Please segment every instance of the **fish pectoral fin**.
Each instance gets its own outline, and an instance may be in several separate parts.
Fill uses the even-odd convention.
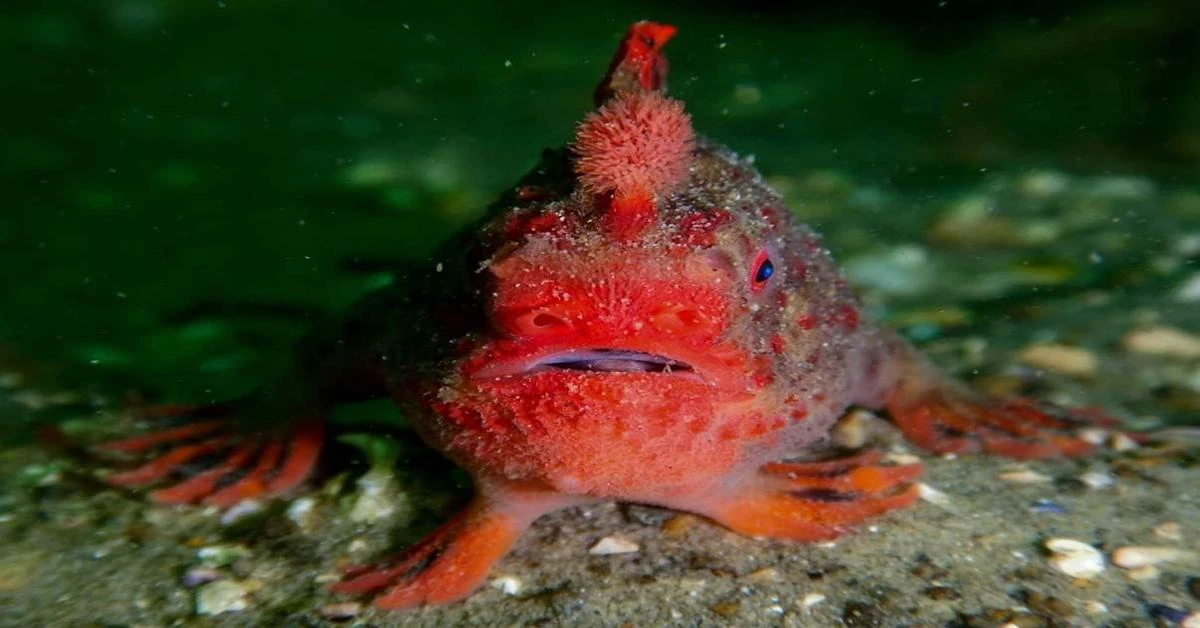
[[[985,453],[1020,459],[1082,456],[1092,452],[1096,446],[1079,437],[1079,429],[1095,426],[1111,426],[1117,422],[1113,419],[1091,415],[1084,410],[1054,410],[1026,399],[1001,400],[981,397],[952,381],[925,387],[908,382],[899,385],[889,396],[886,405],[893,421],[909,441],[922,448],[937,453]]]
[[[494,564],[506,555],[519,536],[538,517],[547,512],[575,504],[571,498],[551,493],[525,493],[508,489],[498,496],[484,489],[466,509],[416,543],[382,564],[352,567],[345,572],[345,580],[330,587],[334,593],[377,595],[373,604],[382,609],[402,609],[451,603],[465,598],[482,584]]]
[[[922,472],[921,464],[894,466],[876,464],[880,457],[876,451],[841,459],[807,463],[771,463],[762,467],[757,474],[718,494],[709,493],[691,503],[680,503],[673,506],[704,515],[735,531],[748,536],[774,538],[798,541],[818,541],[832,539],[850,530],[855,524],[888,511],[913,505],[917,498],[917,487],[913,484]]]

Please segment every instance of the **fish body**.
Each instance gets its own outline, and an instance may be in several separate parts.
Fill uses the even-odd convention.
[[[236,431],[220,420],[230,407],[193,409],[202,419],[188,426],[106,445],[111,450],[141,453],[168,446],[167,454],[109,479],[122,486],[154,484],[191,458],[220,451],[216,465],[152,495],[160,501],[230,505],[246,497],[283,494],[306,479],[322,448],[325,410],[343,400],[386,395],[395,399],[425,441],[471,473],[477,496],[466,510],[388,564],[352,571],[335,591],[373,594],[385,609],[444,603],[468,596],[527,526],[546,511],[603,500],[648,503],[700,514],[746,535],[809,541],[833,538],[864,519],[915,502],[920,465],[886,466],[876,452],[803,463],[849,407],[883,409],[913,443],[935,453],[982,451],[1017,457],[1083,455],[1091,446],[1069,433],[1079,423],[1020,402],[987,401],[938,373],[895,333],[869,320],[816,233],[801,223],[746,159],[695,132],[682,104],[665,96],[667,64],[661,50],[675,29],[644,21],[632,26],[595,94],[597,108],[580,122],[570,146],[545,153],[539,165],[477,223],[446,244],[427,266],[411,268],[394,286],[366,299],[336,328],[316,334],[300,348],[296,370],[247,403],[281,420],[276,430]]]

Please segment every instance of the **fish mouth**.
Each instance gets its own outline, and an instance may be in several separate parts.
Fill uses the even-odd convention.
[[[505,363],[494,363],[475,373],[474,378],[497,378],[515,375],[530,375],[550,371],[568,371],[615,374],[620,373],[654,373],[686,376],[701,379],[692,365],[683,361],[658,354],[634,350],[601,347],[597,348],[560,350],[529,359]]]
[[[596,372],[675,373],[690,373],[696,370],[687,363],[664,356],[645,352],[604,348],[582,350],[569,350],[544,356],[532,362],[526,370],[527,373],[556,369]]]

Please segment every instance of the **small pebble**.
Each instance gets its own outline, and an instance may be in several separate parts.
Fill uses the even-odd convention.
[[[1031,511],[1038,514],[1067,514],[1067,509],[1053,500],[1043,498],[1034,501],[1030,508]]]
[[[949,505],[951,501],[949,495],[924,483],[917,483],[919,498],[926,502],[941,506],[945,506]]]
[[[1085,428],[1078,431],[1077,435],[1080,439],[1093,445],[1099,446],[1105,443],[1109,436],[1109,431],[1101,428]]]
[[[921,461],[920,457],[913,454],[905,453],[888,453],[883,459],[884,462],[900,466],[915,464],[920,463]]]
[[[224,512],[220,519],[220,523],[225,526],[229,526],[245,519],[261,513],[265,510],[263,503],[257,500],[251,499],[247,499],[236,504]]]
[[[504,575],[494,578],[490,583],[492,587],[500,591],[506,595],[517,595],[523,589],[523,581],[514,576],[508,575]]]
[[[805,608],[810,608],[821,603],[827,599],[826,595],[819,593],[807,593],[801,600],[801,605]]]
[[[1173,541],[1182,541],[1181,525],[1177,522],[1171,521],[1160,524],[1153,529],[1153,534],[1161,538]]]
[[[1190,551],[1172,547],[1140,546],[1128,546],[1119,548],[1112,553],[1111,560],[1114,565],[1128,569],[1171,562],[1176,562],[1193,558],[1197,555]]]
[[[1079,480],[1085,485],[1092,489],[1097,490],[1108,488],[1114,485],[1115,479],[1112,475],[1106,472],[1093,470],[1086,472],[1080,475]]]
[[[1021,468],[1005,471],[997,475],[997,479],[1008,483],[1021,485],[1046,483],[1050,482],[1053,478],[1026,468]]]
[[[867,410],[857,408],[836,424],[831,433],[831,438],[836,445],[848,449],[858,449],[867,444],[872,430],[872,425],[883,421],[878,416]]]
[[[1025,348],[1016,356],[1019,361],[1029,366],[1046,370],[1079,377],[1089,377],[1095,374],[1098,366],[1098,359],[1094,353],[1084,348],[1061,344],[1035,344]]]
[[[670,518],[661,525],[665,536],[672,538],[682,536],[692,525],[697,520],[694,516],[686,514],[682,514]]]
[[[1109,447],[1116,452],[1124,452],[1131,451],[1139,447],[1138,443],[1124,433],[1117,432],[1113,434],[1109,440]]]
[[[1070,183],[1069,177],[1063,173],[1047,170],[1036,171],[1023,175],[1014,182],[1014,188],[1019,194],[1040,200],[1059,195],[1068,190]]]
[[[1092,600],[1084,603],[1083,608],[1085,613],[1089,615],[1100,615],[1107,614],[1109,611],[1108,607],[1102,602]]]
[[[361,604],[354,602],[345,602],[323,605],[317,612],[324,618],[331,621],[346,621],[356,618],[361,611]]]
[[[1146,565],[1129,569],[1125,572],[1125,576],[1131,580],[1138,581],[1149,581],[1159,578],[1161,574],[1159,569],[1154,565]]]
[[[184,574],[182,581],[183,585],[188,588],[193,588],[219,579],[223,576],[219,571],[210,568],[198,567],[187,570]]]
[[[599,541],[588,550],[589,554],[596,555],[604,555],[633,553],[637,552],[641,549],[637,543],[618,537],[605,537]]]
[[[201,562],[210,567],[220,567],[229,565],[238,559],[249,555],[251,552],[246,546],[237,544],[219,544],[199,548],[196,553]]]
[[[1181,283],[1174,293],[1174,300],[1187,303],[1196,302],[1200,302],[1200,272],[1196,272],[1191,275]]]
[[[768,583],[778,582],[782,580],[778,570],[772,567],[766,567],[752,572],[746,575],[745,579],[752,582]]]
[[[200,615],[214,616],[225,613],[242,611],[250,606],[246,598],[247,592],[240,583],[230,580],[220,580],[203,585],[197,592],[196,601],[196,613]]]
[[[1105,559],[1103,554],[1094,547],[1081,541],[1061,537],[1048,539],[1044,545],[1052,554],[1049,560],[1050,565],[1057,570],[1072,577],[1083,579],[1095,578],[1105,570]]]
[[[1122,345],[1127,351],[1149,355],[1183,359],[1191,359],[1200,358],[1200,337],[1173,327],[1158,326],[1134,330],[1128,333],[1122,340]]]
[[[306,531],[310,531],[314,528],[317,521],[316,512],[316,501],[311,495],[294,500],[288,507],[286,513],[288,518],[301,530]]]
[[[715,604],[709,607],[711,611],[724,618],[731,618],[737,614],[740,606],[739,601],[728,601]]]

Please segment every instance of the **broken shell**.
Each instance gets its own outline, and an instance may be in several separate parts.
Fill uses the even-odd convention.
[[[1081,429],[1077,432],[1077,436],[1082,440],[1096,446],[1102,445],[1108,439],[1109,431],[1101,428],[1090,427]]]
[[[1050,477],[1027,468],[1019,468],[1002,472],[996,476],[998,480],[1013,484],[1033,484],[1048,483],[1053,479]]]
[[[1127,351],[1170,358],[1189,359],[1200,357],[1200,337],[1175,328],[1160,326],[1134,330],[1128,333],[1122,340],[1122,345]]]
[[[1126,569],[1132,569],[1169,562],[1173,562],[1190,559],[1196,556],[1195,552],[1172,547],[1138,546],[1127,546],[1119,548],[1113,552],[1111,559],[1113,564]]]
[[[936,505],[943,506],[949,505],[951,501],[949,495],[924,483],[917,483],[919,499]]]
[[[631,553],[637,552],[641,549],[638,544],[623,538],[617,537],[605,537],[599,541],[588,550],[589,554],[596,555],[605,555]]]
[[[827,596],[820,593],[809,593],[804,596],[801,601],[801,605],[805,608],[810,608],[824,601]]]
[[[1109,447],[1116,452],[1125,452],[1130,451],[1139,447],[1138,443],[1124,433],[1118,432],[1112,435],[1109,441]]]
[[[492,587],[500,591],[506,595],[517,595],[523,587],[523,582],[517,577],[509,575],[504,575],[494,578],[490,583]]]
[[[1125,571],[1126,578],[1136,581],[1147,581],[1157,579],[1161,574],[1157,566],[1153,565],[1145,565]]]
[[[1089,471],[1079,475],[1079,480],[1092,489],[1101,489],[1111,487],[1115,482],[1115,478],[1109,473],[1102,471]]]
[[[1095,374],[1098,367],[1098,359],[1094,353],[1084,348],[1060,344],[1035,344],[1025,348],[1017,355],[1017,359],[1028,366],[1078,377],[1089,377]]]
[[[247,609],[249,605],[247,598],[248,592],[243,585],[237,582],[228,580],[219,580],[201,586],[197,592],[195,605],[196,613],[200,615],[213,616],[233,612],[239,612]]]
[[[1093,546],[1077,540],[1066,538],[1053,538],[1046,541],[1044,545],[1052,554],[1048,561],[1056,570],[1073,577],[1083,579],[1090,579],[1096,577],[1105,570],[1105,560],[1103,554]]]

